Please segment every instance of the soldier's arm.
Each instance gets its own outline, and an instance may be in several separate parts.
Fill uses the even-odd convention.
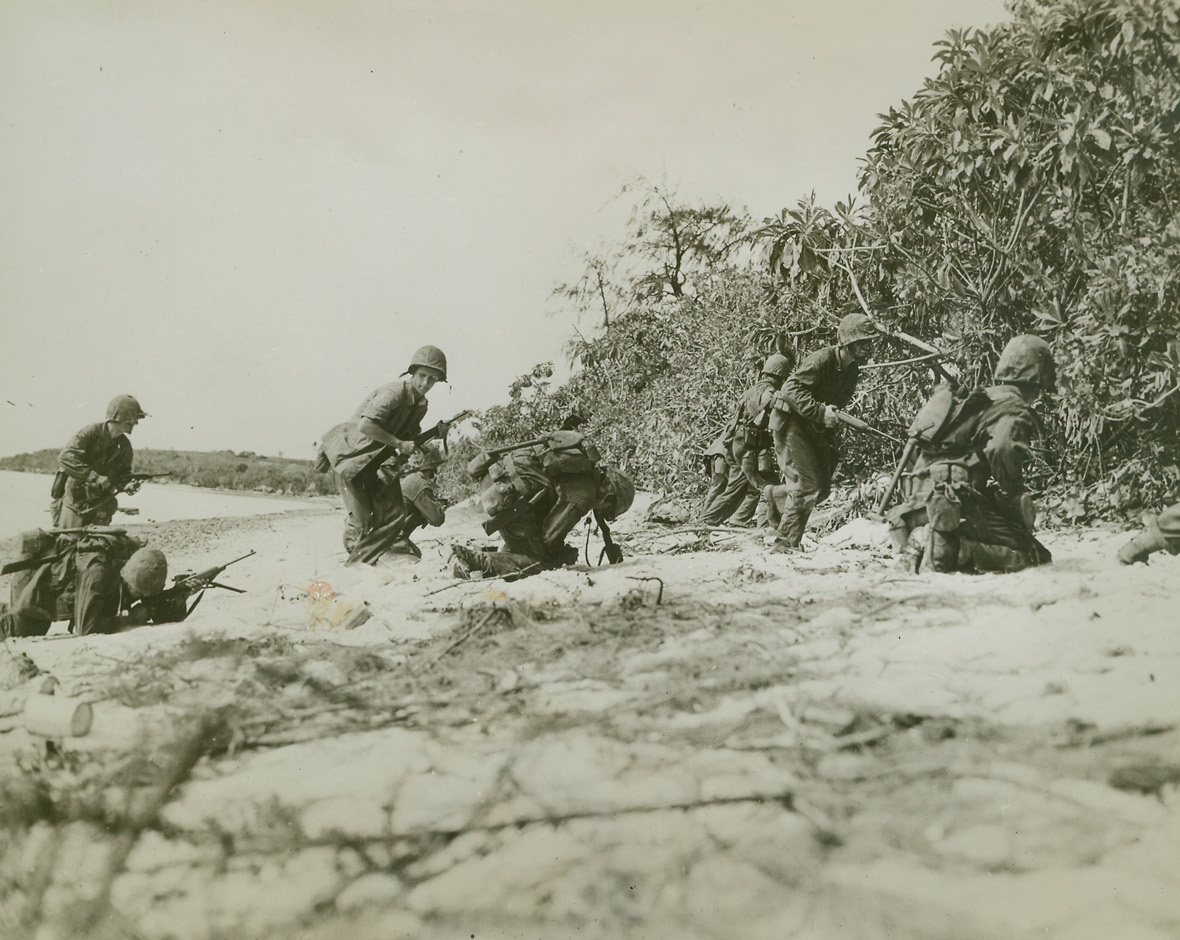
[[[59,454],[59,464],[62,470],[72,479],[82,482],[93,482],[100,474],[92,468],[88,462],[88,451],[95,433],[95,426],[89,426],[78,431],[70,440]]]
[[[445,521],[445,506],[437,498],[432,488],[426,487],[412,499],[413,506],[422,517],[427,525],[434,527],[441,526]]]
[[[116,457],[107,468],[107,475],[117,490],[125,490],[130,482],[133,463],[133,449],[129,442],[124,439]],[[137,484],[133,489],[139,489]]]
[[[813,353],[787,378],[776,400],[776,407],[789,406],[790,410],[817,424],[823,424],[825,405],[815,396],[815,389],[822,384],[824,360],[818,353]]]
[[[360,430],[368,437],[383,444],[396,448],[407,456],[413,449],[411,438],[418,433],[420,422],[415,421],[410,428],[399,428],[407,437],[402,439],[385,428],[390,427],[397,427],[405,422],[406,417],[413,411],[413,402],[408,401],[403,386],[396,384],[377,390],[362,407],[359,424]]]
[[[1031,444],[1037,432],[1031,418],[1021,415],[1005,415],[989,428],[988,437],[983,449],[993,478],[1007,497],[1017,497],[1024,492],[1024,470],[1031,456]]]

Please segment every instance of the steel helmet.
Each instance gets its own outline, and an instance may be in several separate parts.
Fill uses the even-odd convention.
[[[790,372],[793,365],[789,358],[781,354],[775,353],[767,358],[761,370],[763,375],[770,375],[784,380]]]
[[[1012,338],[1007,344],[1001,354],[995,371],[994,380],[1002,384],[1022,384],[1036,386],[1044,391],[1054,388],[1056,380],[1056,369],[1051,349],[1046,341],[1037,336],[1026,334]]]
[[[447,364],[446,355],[437,347],[429,345],[420,348],[415,352],[406,371],[411,372],[417,367],[429,368],[439,373],[443,382],[447,381]]]
[[[167,576],[167,563],[164,554],[158,549],[146,547],[137,550],[131,555],[121,569],[121,576],[137,597],[147,597],[160,592],[164,587]]]
[[[600,495],[597,508],[604,518],[608,520],[614,520],[626,512],[632,504],[635,496],[635,489],[633,483],[624,473],[608,467],[604,472],[604,478],[599,489]]]
[[[125,394],[114,397],[108,405],[106,413],[106,420],[128,421],[137,420],[148,416],[143,410],[135,397]]]
[[[839,345],[846,346],[858,341],[873,340],[878,339],[878,330],[869,317],[862,313],[851,313],[841,319],[838,326],[837,337]]]

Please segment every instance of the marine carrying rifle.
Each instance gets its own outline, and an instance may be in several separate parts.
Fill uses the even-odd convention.
[[[215,579],[230,566],[255,554],[255,549],[222,565],[212,567],[196,573],[186,572],[173,576],[173,586],[152,597],[152,604],[185,605],[189,597],[195,594],[196,598],[185,611],[182,619],[192,613],[208,588],[218,588],[237,593],[246,593],[246,591],[219,582]]]

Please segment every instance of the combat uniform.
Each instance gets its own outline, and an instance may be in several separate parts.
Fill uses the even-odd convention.
[[[710,509],[725,490],[728,480],[729,467],[727,462],[730,428],[729,428],[712,441],[702,456],[704,472],[709,478],[709,483],[701,505],[700,515],[702,519],[709,513]]]
[[[718,525],[733,517],[732,522],[741,525],[748,525],[755,515],[755,509],[763,489],[772,482],[762,471],[759,458],[771,445],[770,433],[764,429],[768,410],[777,390],[778,380],[765,374],[742,395],[733,423],[733,433],[725,454],[727,477],[725,486],[707,506],[701,520],[708,525]]]
[[[382,509],[388,514],[401,504],[401,490],[396,479],[383,482],[378,472],[392,446],[368,437],[361,428],[362,419],[368,419],[400,441],[412,441],[421,431],[421,422],[427,411],[427,399],[414,391],[408,379],[404,378],[382,386],[371,393],[358,408],[351,419],[335,426],[324,434],[321,444],[323,453],[336,475],[347,515],[344,533],[344,546],[351,553],[361,538],[373,528]]]
[[[371,564],[388,552],[421,558],[421,551],[410,537],[416,529],[425,526],[441,526],[445,520],[445,504],[437,495],[433,487],[433,480],[421,471],[414,471],[401,479],[396,502],[383,500],[386,504],[382,510],[371,535],[381,535],[379,541],[370,545],[365,538],[350,552],[350,560]],[[390,492],[391,487],[382,493]]]
[[[778,541],[786,547],[799,547],[813,508],[830,494],[832,480],[839,458],[836,429],[824,426],[825,405],[843,408],[851,401],[859,376],[859,366],[838,346],[829,346],[810,354],[788,378],[775,400],[770,426],[783,480],[782,512],[778,528]]]
[[[60,505],[55,506],[54,526],[65,528],[110,524],[117,507],[116,493],[126,487],[131,477],[133,461],[133,446],[124,434],[113,435],[106,421],[85,426],[78,431],[59,454],[60,473],[66,476]],[[100,490],[96,484],[100,476],[106,478],[112,484],[110,489]]]
[[[359,407],[350,420],[334,426],[323,437],[318,445],[315,466],[318,471],[334,470],[346,512],[343,543],[350,554],[363,537],[372,530],[382,511],[389,512],[401,503],[401,491],[396,476],[389,482],[379,478],[379,467],[391,457],[408,457],[421,431],[421,421],[427,411],[426,394],[436,381],[447,381],[447,362],[445,354],[437,347],[428,345],[418,349],[411,359],[403,378],[382,386],[371,393]]]
[[[134,594],[123,577],[124,567],[135,554],[143,549],[142,543],[119,531],[57,536],[56,540],[44,532],[37,547],[25,550],[34,557],[51,551],[57,559],[14,577],[10,605],[0,613],[0,634],[12,636],[42,636],[54,621],[68,620],[73,634],[110,633],[123,628],[150,622],[161,623],[184,619],[183,603],[178,607]],[[158,571],[155,591],[162,587],[166,572]]]
[[[470,577],[475,570],[511,580],[576,562],[578,550],[564,541],[585,515],[593,511],[608,522],[627,510],[635,495],[631,482],[619,472],[598,467],[595,449],[584,444],[579,433],[564,431],[549,435],[554,445],[541,445],[507,454],[487,469],[481,502],[491,517],[484,527],[490,534],[498,530],[504,544],[498,552],[478,552],[463,546],[454,545],[456,577]]]
[[[936,571],[1014,571],[1051,562],[1051,554],[1033,535],[1035,512],[1025,487],[1024,474],[1039,427],[1031,402],[1055,383],[1055,370],[1049,346],[1037,336],[1015,336],[1005,347],[996,369],[996,386],[953,395],[947,386],[939,386],[912,423],[908,435],[921,446],[906,497],[888,514],[894,546],[917,568],[926,566]]]

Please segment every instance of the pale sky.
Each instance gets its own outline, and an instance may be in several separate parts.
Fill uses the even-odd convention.
[[[400,375],[416,347],[435,343],[448,353],[451,383],[432,392],[429,420],[506,401],[508,383],[540,361],[559,360],[573,324],[549,296],[555,283],[577,276],[581,254],[623,234],[619,188],[641,176],[676,190],[687,203],[723,200],[761,220],[814,190],[827,206],[855,191],[857,165],[880,113],[912,94],[932,70],[932,44],[951,28],[1005,21],[1002,0],[594,0],[171,0],[0,0],[0,456],[62,444],[119,393],[134,393],[151,415],[131,437],[137,448],[229,449],[304,457],[325,428],[348,417],[371,389]]]

